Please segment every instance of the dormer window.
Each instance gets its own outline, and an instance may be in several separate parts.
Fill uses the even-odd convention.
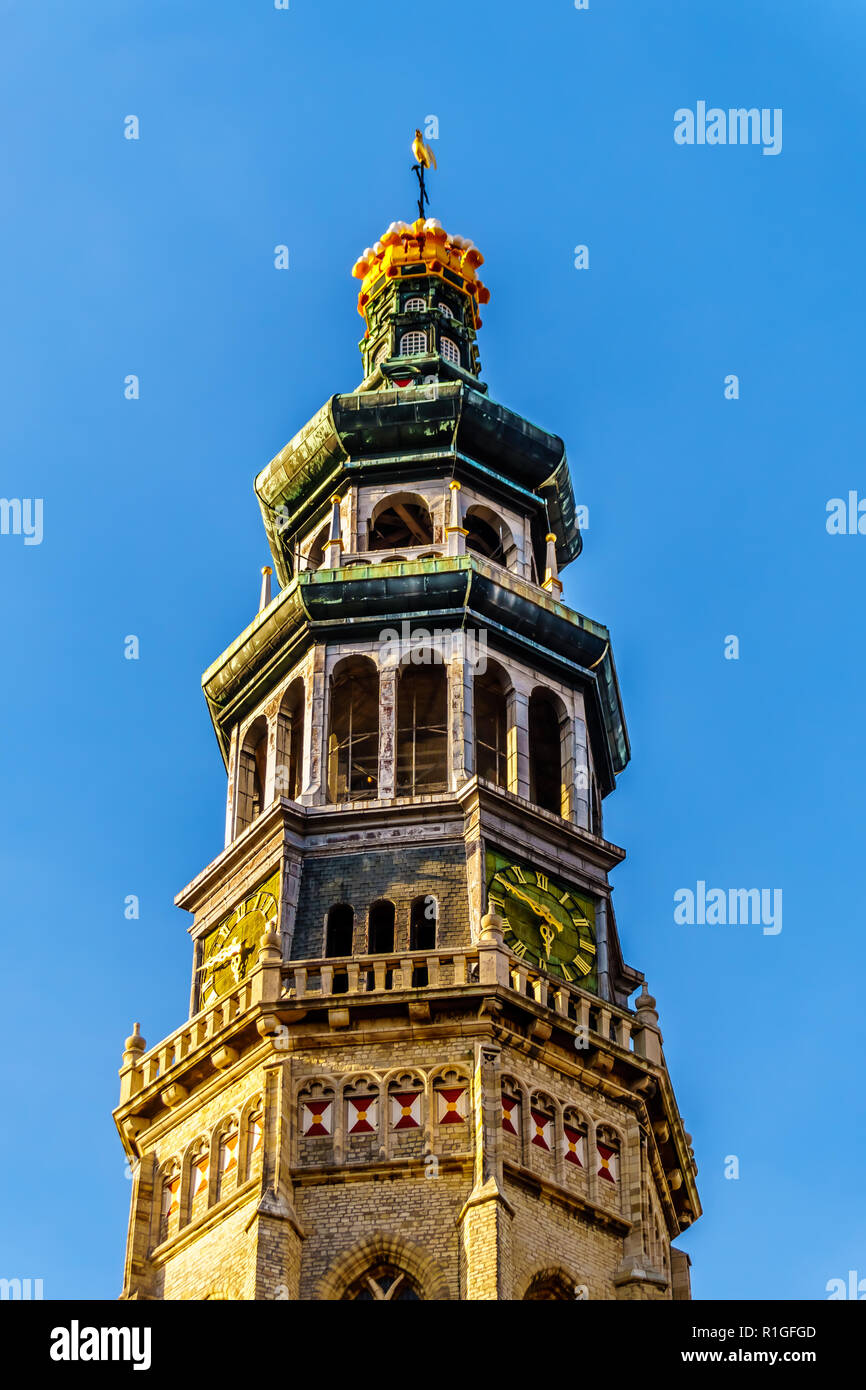
[[[402,335],[400,342],[400,355],[405,357],[425,354],[428,350],[427,333],[418,331],[413,331]]]
[[[405,303],[404,308],[404,312],[416,312],[426,310],[427,306],[426,299],[419,297],[411,297]]]
[[[442,337],[440,341],[440,353],[443,358],[449,362],[460,365],[460,352],[456,343],[451,339],[447,337]]]

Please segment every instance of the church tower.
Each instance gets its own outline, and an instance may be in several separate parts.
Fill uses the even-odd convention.
[[[259,614],[203,675],[203,689],[227,771],[225,848],[175,899],[193,917],[190,1018],[153,1048],[135,1030],[125,1043],[116,1120],[134,1175],[122,1297],[148,1299],[689,1299],[688,1259],[671,1241],[700,1215],[695,1162],[668,1076],[654,997],[622,955],[608,877],[625,853],[603,835],[603,805],[630,753],[608,629],[563,604],[560,573],[582,550],[564,443],[492,399],[482,380],[477,338],[488,293],[478,277],[481,252],[431,219],[395,224],[357,261],[364,381],[352,392],[334,395],[254,480],[277,580],[274,598],[266,566]]]

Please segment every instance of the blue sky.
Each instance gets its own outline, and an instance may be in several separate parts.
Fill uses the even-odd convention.
[[[225,776],[199,688],[200,674],[254,615],[266,549],[251,480],[329,395],[361,380],[353,260],[393,219],[413,216],[410,133],[430,113],[440,121],[431,213],[481,247],[491,296],[479,345],[491,394],[567,440],[577,499],[590,508],[583,555],[566,574],[566,600],[611,628],[634,756],[606,810],[606,834],[629,851],[613,881],[624,952],[657,994],[669,1068],[698,1159],[705,1216],[680,1243],[692,1256],[695,1297],[822,1299],[827,1280],[866,1270],[862,1167],[866,1128],[862,1074],[863,607],[866,536],[828,536],[826,502],[865,487],[862,364],[866,17],[854,0],[801,3],[615,0],[473,3],[418,24],[407,9],[300,0],[281,13],[265,0],[91,0],[87,7],[5,0],[0,6],[3,329],[0,380],[3,496],[44,499],[43,543],[0,535],[0,599],[6,672],[0,695],[4,964],[0,1005],[0,1088],[11,1138],[0,1149],[0,1275],[44,1278],[46,1296],[115,1297],[120,1288],[129,1188],[111,1118],[122,1042],[136,1018],[152,1044],[181,1023],[188,1005],[190,946],[174,894],[221,849]],[[698,103],[783,109],[783,151],[674,144],[674,111]],[[676,925],[672,895],[701,879],[711,886],[783,889],[783,930]],[[140,637],[140,661],[122,659],[126,634]],[[140,896],[140,921],[124,920],[125,896]],[[140,140],[122,138],[126,115],[140,117]],[[272,267],[278,243],[290,246],[290,270]],[[573,269],[575,245],[589,246],[590,269]],[[123,399],[128,373],[140,377],[140,400]],[[723,659],[727,635],[739,636],[740,660]],[[724,378],[739,376],[740,399],[724,399]],[[726,1155],[739,1157],[740,1179],[723,1178]]]

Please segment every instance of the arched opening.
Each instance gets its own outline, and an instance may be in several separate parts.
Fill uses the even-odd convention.
[[[406,357],[424,355],[427,351],[427,333],[420,331],[411,331],[402,335],[400,342],[400,357]]]
[[[440,355],[447,361],[456,365],[460,365],[461,357],[459,348],[455,341],[449,337],[443,336],[440,339]]]
[[[537,806],[559,815],[564,814],[564,799],[563,764],[560,707],[549,692],[537,689],[530,696],[528,721],[530,780],[530,798]]]
[[[438,901],[432,894],[418,896],[413,899],[410,908],[410,951],[435,951],[438,919]]]
[[[391,1264],[377,1264],[367,1271],[356,1281],[350,1287],[343,1296],[344,1301],[422,1301],[422,1295],[418,1287],[408,1274]]]
[[[474,710],[475,769],[477,776],[505,789],[508,785],[507,717],[507,679],[503,671],[494,663],[488,663],[486,671],[474,678]]]
[[[299,799],[302,787],[305,689],[303,679],[297,678],[288,687],[283,697],[278,715],[277,748],[277,765],[275,771],[275,789],[278,794],[295,801]]]
[[[564,1275],[556,1272],[545,1272],[534,1277],[527,1288],[522,1301],[575,1301],[575,1287]]]
[[[395,904],[389,900],[381,899],[372,904],[369,911],[368,926],[368,953],[373,954],[393,954],[395,947]]]
[[[410,495],[398,496],[383,499],[370,519],[368,550],[391,550],[432,544],[434,539],[432,522],[429,510],[424,500]]]
[[[331,523],[327,523],[318,533],[310,545],[307,555],[306,570],[311,571],[317,570],[324,564],[324,554],[328,539]]]
[[[402,666],[398,683],[396,733],[397,739],[396,792],[399,797],[444,791],[447,787],[447,681],[444,666],[433,663],[434,651],[414,652],[413,658],[423,657],[428,664]]]
[[[354,911],[351,905],[343,903],[331,905],[327,913],[325,937],[325,957],[329,959],[346,957],[353,954]]]
[[[328,776],[329,798],[333,803],[375,798],[378,789],[379,695],[378,671],[371,660],[361,657],[349,659],[338,666],[332,676],[330,695],[330,725],[328,751]]]
[[[472,504],[466,511],[463,524],[466,530],[466,546],[468,550],[503,566],[510,568],[514,565],[517,553],[515,543],[509,527],[489,508]]]
[[[255,719],[249,727],[244,737],[239,758],[236,832],[238,833],[249,826],[260,815],[264,805],[267,766],[268,726],[266,718],[262,715]]]

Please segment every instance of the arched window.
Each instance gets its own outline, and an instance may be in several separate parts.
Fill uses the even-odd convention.
[[[427,333],[420,331],[414,330],[402,335],[400,342],[400,356],[405,357],[424,355],[427,351]]]
[[[433,895],[428,894],[415,897],[410,906],[410,951],[435,951],[438,919],[438,902]]]
[[[437,307],[438,307],[441,314],[448,318],[454,318],[454,314],[449,306],[443,302],[439,302]]]
[[[396,795],[417,795],[447,790],[447,682],[444,667],[439,665],[402,666],[398,683],[397,706],[397,748]],[[432,662],[434,652],[413,653],[413,656],[424,655]]]
[[[538,806],[559,815],[563,815],[563,796],[562,747],[560,726],[561,714],[552,696],[544,690],[534,690],[530,698],[529,705],[529,731],[530,799]]]
[[[260,1163],[263,1140],[263,1116],[261,1108],[256,1108],[249,1115],[246,1122],[246,1144],[244,1164],[245,1179],[252,1177],[254,1173],[256,1165]]]
[[[330,522],[317,533],[308,550],[306,567],[308,571],[316,571],[323,565],[325,548],[327,544],[330,530]]]
[[[231,1123],[221,1132],[218,1145],[218,1157],[215,1200],[220,1201],[237,1185],[239,1132],[236,1123]]]
[[[373,364],[374,367],[379,365],[380,363],[388,358],[390,354],[390,344],[386,341],[377,348]]]
[[[575,1301],[575,1286],[559,1273],[549,1273],[545,1272],[534,1277],[524,1295],[523,1301]]]
[[[391,1264],[377,1264],[370,1269],[348,1289],[344,1295],[344,1301],[422,1301],[422,1295],[414,1281],[403,1271]]]
[[[506,789],[508,785],[507,764],[507,701],[504,672],[494,663],[488,663],[486,671],[474,679],[474,708],[475,768],[477,776]]]
[[[303,680],[299,678],[291,682],[283,697],[278,715],[277,748],[277,764],[275,770],[275,791],[279,794],[297,802],[302,790],[302,783],[305,691]]]
[[[460,351],[457,345],[451,338],[442,336],[440,340],[440,355],[447,361],[459,365],[461,360]]]
[[[404,312],[417,312],[426,310],[427,306],[427,301],[422,297],[418,296],[414,296],[407,299],[403,307]]]
[[[395,947],[395,905],[389,900],[383,899],[373,903],[369,910],[368,929],[368,954],[393,954]]]
[[[512,567],[516,559],[517,551],[512,534],[508,526],[489,508],[472,505],[467,510],[464,517],[464,526],[467,532],[466,539],[466,548],[471,551],[506,567]]]
[[[260,715],[249,727],[244,737],[239,760],[236,830],[237,834],[247,827],[260,815],[263,808],[266,778],[268,735],[267,719]]]
[[[433,543],[433,528],[429,510],[423,499],[409,495],[397,495],[383,500],[371,518],[368,543],[368,550],[392,550],[400,548],[429,545]]]
[[[338,666],[332,676],[330,695],[330,726],[328,752],[328,776],[329,798],[332,803],[375,798],[378,789],[379,699],[378,673],[372,661],[362,657],[349,659]]]
[[[340,903],[331,906],[327,912],[325,939],[325,958],[347,957],[353,954],[353,944],[354,911],[350,904]]]

